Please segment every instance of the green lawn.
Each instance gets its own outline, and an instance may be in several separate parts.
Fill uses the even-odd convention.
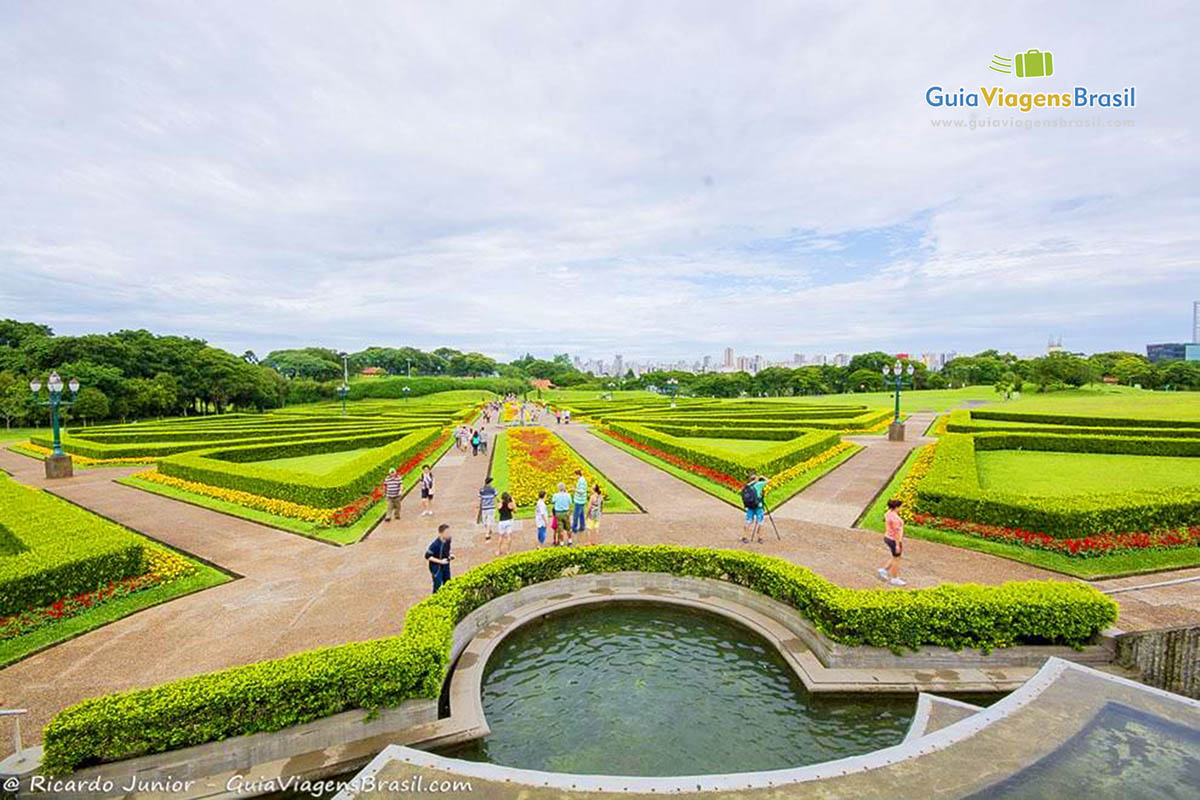
[[[324,474],[374,448],[361,448],[353,450],[268,460],[254,463],[272,467],[297,471],[315,475]]]
[[[382,518],[386,510],[385,503],[379,502],[374,505],[350,527],[327,527],[292,518],[279,516],[226,501],[201,495],[131,476],[116,481],[121,484],[209,509],[285,531],[341,546],[353,544],[364,538]],[[420,463],[404,475],[405,497],[409,495],[417,485],[421,467]],[[424,462],[435,464],[452,445],[453,439],[449,439]]]
[[[31,436],[42,435],[50,436],[51,432],[50,428],[19,428],[15,427],[6,429],[0,428],[0,445],[5,445],[20,442],[27,442]]]
[[[1045,412],[1069,414],[1094,414],[1099,416],[1128,417],[1152,419],[1200,419],[1200,392],[1168,392],[1144,390],[1118,386],[1103,386],[1040,394],[1030,391],[1011,401],[1002,401],[994,393],[987,408],[999,408],[1024,412]]]
[[[1200,458],[1006,450],[976,453],[981,488],[1035,496],[1063,496],[1120,491],[1156,489],[1200,485]]]
[[[758,440],[736,439],[693,437],[686,437],[687,442],[720,449],[728,453],[739,455],[755,455],[763,451],[779,446],[783,442],[774,440]]]
[[[190,576],[104,603],[78,615],[38,628],[23,635],[0,641],[0,668],[65,641],[147,608],[233,580],[229,575],[207,564],[190,559],[198,569]]]
[[[559,442],[565,446],[581,461],[588,466],[592,474],[600,484],[605,494],[604,513],[642,513],[642,509],[618,487],[560,437],[555,436]],[[509,482],[509,473],[507,461],[508,447],[508,439],[506,434],[500,433],[493,441],[490,453],[491,460],[489,473],[498,492],[506,492]],[[519,506],[515,516],[519,519],[526,519],[534,517],[534,506]],[[574,490],[569,485],[567,490]]]
[[[1003,542],[911,524],[905,526],[906,536],[969,549],[1029,564],[1082,579],[1089,580],[1163,571],[1200,565],[1200,548],[1192,547],[1158,551],[1129,552],[1097,557],[1079,558]],[[886,502],[899,487],[910,468],[917,451],[914,449],[888,485],[879,495],[858,524],[861,528],[882,532]]]

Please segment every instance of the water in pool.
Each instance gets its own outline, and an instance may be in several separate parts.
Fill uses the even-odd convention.
[[[499,645],[486,665],[482,702],[492,735],[467,745],[442,751],[444,755],[530,769],[583,774],[662,776],[766,770],[804,765],[859,754],[900,742],[915,709],[915,697],[860,695],[810,695],[773,646],[755,633],[720,616],[671,605],[618,603],[589,606],[553,615],[520,628]]]

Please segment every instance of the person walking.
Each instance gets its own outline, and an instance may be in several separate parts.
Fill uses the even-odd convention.
[[[752,471],[741,489],[741,496],[745,512],[745,520],[743,533],[740,542],[748,543],[755,539],[761,543],[762,537],[757,535],[764,520],[765,508],[763,494],[765,490],[766,480]]]
[[[563,538],[568,538],[567,545],[573,544],[573,537],[570,537],[570,531],[572,496],[566,492],[565,483],[559,482],[557,491],[552,498],[552,504],[555,520],[554,546],[560,545]]]
[[[470,440],[473,456],[478,456],[480,444],[481,439],[479,430],[473,430]]]
[[[490,541],[494,522],[497,492],[493,485],[493,478],[489,475],[479,491],[478,523],[486,527],[485,541]]]
[[[498,540],[497,558],[506,554],[511,550],[511,537],[514,526],[514,515],[517,507],[510,493],[505,491],[501,496],[498,511],[499,520],[498,525]]]
[[[571,529],[572,534],[582,533],[585,528],[585,510],[588,499],[588,481],[584,478],[582,469],[576,469],[575,473],[577,477],[573,499],[574,505]]]
[[[396,468],[391,468],[384,480],[384,484],[386,503],[385,522],[389,522],[400,516],[403,487],[403,478],[398,473]]]
[[[441,523],[438,527],[438,535],[427,548],[425,555],[432,576],[433,593],[437,592],[450,578],[450,563],[453,558],[451,554],[451,542],[450,525]]]
[[[878,578],[895,586],[906,586],[906,581],[899,577],[900,565],[900,560],[902,556],[904,532],[904,521],[898,512],[902,505],[902,500],[893,498],[888,501],[887,505],[888,509],[884,516],[885,528],[884,541],[889,550],[891,557],[888,562],[877,570]]]
[[[549,522],[549,516],[546,501],[546,493],[544,489],[539,492],[535,508],[535,526],[537,530],[537,540],[539,549],[545,544],[546,532]]]
[[[434,486],[435,482],[430,463],[422,466],[422,474],[420,478],[421,490],[422,512],[422,516],[433,516],[432,506],[434,499]]]
[[[587,511],[587,544],[592,545],[596,544],[596,538],[599,533],[601,519],[603,512],[604,495],[601,486],[597,483],[592,488]]]

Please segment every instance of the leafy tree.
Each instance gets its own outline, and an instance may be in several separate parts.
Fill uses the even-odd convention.
[[[881,391],[888,388],[881,371],[882,365],[879,370],[875,370],[864,368],[851,372],[847,379],[847,383],[850,391]]]
[[[87,386],[81,389],[71,409],[71,414],[84,420],[85,425],[90,421],[102,420],[108,417],[110,409],[109,399],[99,388]]]

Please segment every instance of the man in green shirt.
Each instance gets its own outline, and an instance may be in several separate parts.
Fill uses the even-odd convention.
[[[577,477],[573,498],[574,507],[571,528],[572,534],[584,532],[585,526],[585,510],[588,497],[588,485],[581,469],[577,469],[575,473]]]

